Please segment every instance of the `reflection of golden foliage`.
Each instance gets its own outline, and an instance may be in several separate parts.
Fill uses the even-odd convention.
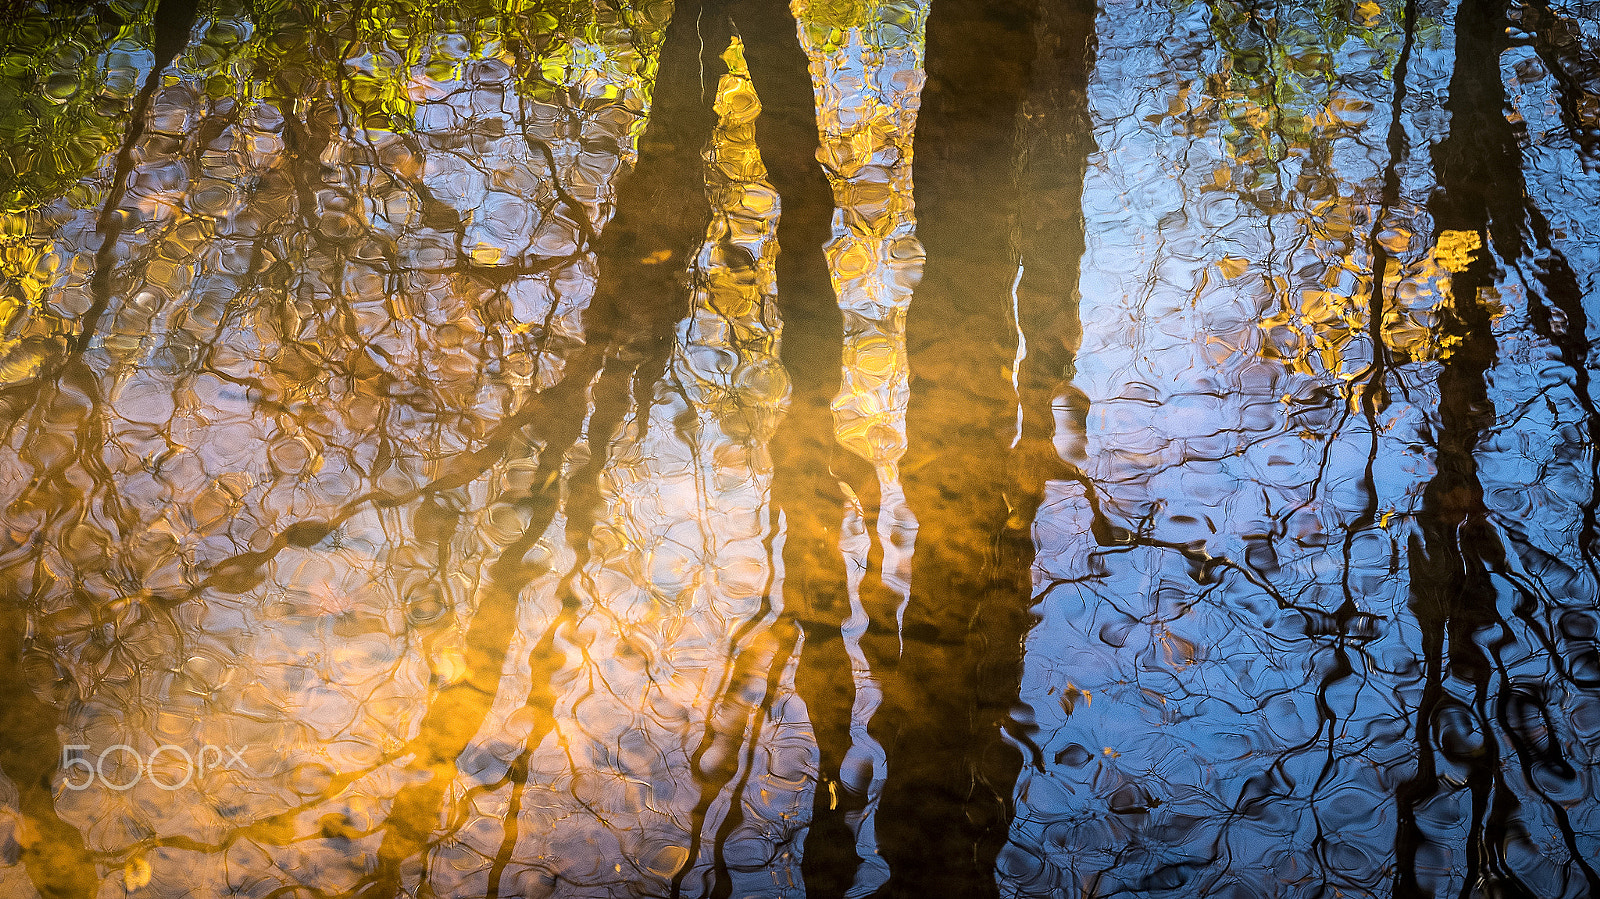
[[[764,441],[775,427],[788,396],[788,377],[777,360],[778,324],[772,298],[777,248],[774,236],[780,204],[756,145],[754,127],[762,108],[744,60],[742,40],[735,38],[721,57],[728,69],[718,82],[713,106],[719,121],[705,153],[708,197],[713,211],[698,269],[700,285],[687,334],[684,363],[678,370],[693,403],[716,420],[724,434],[738,441]]]
[[[928,7],[914,0],[799,0],[792,4],[810,47],[832,53],[848,45],[854,39],[863,38],[866,45],[879,50],[892,50],[920,47],[922,40],[922,26]]]
[[[1344,167],[1338,147],[1370,148],[1386,126],[1378,110],[1387,98],[1367,95],[1343,73],[1351,50],[1357,48],[1388,74],[1398,62],[1408,27],[1420,47],[1437,43],[1439,26],[1425,14],[1409,19],[1401,0],[1346,0],[1261,6],[1232,0],[1197,0],[1205,5],[1220,54],[1212,70],[1195,74],[1174,87],[1166,108],[1146,121],[1191,139],[1213,134],[1224,153],[1209,173],[1196,180],[1199,193],[1233,193],[1243,207],[1277,217],[1293,209],[1303,236],[1266,261],[1224,256],[1214,262],[1223,278],[1273,298],[1259,319],[1263,354],[1309,376],[1350,380],[1364,372],[1375,335],[1391,355],[1423,361],[1441,358],[1451,349],[1437,334],[1439,315],[1450,304],[1450,275],[1463,269],[1478,246],[1476,235],[1446,231],[1430,249],[1419,238],[1426,212],[1413,204],[1385,204],[1379,184],[1364,171]],[[1373,284],[1376,256],[1385,257],[1381,284]],[[1373,308],[1382,309],[1376,335],[1369,319]]]
[[[125,128],[129,108],[138,88],[141,45],[147,45],[155,3],[132,0],[113,10],[108,4],[7,3],[0,15],[0,212],[18,212],[43,206],[64,195],[72,205],[85,209],[101,199],[96,170],[115,150]]]
[[[313,1],[302,5],[271,5],[257,13],[261,29],[277,33],[274,40],[247,39],[236,25],[212,27],[185,64],[207,75],[207,90],[215,97],[246,91],[273,95],[286,87],[278,82],[251,84],[259,71],[289,71],[335,83],[355,120],[370,131],[412,131],[419,102],[429,98],[435,84],[458,79],[462,65],[475,60],[499,60],[511,68],[521,94],[538,102],[555,102],[562,98],[587,111],[620,100],[636,105],[636,114],[648,105],[658,51],[670,13],[671,0],[636,0],[614,3],[585,0],[538,1],[496,0],[470,11],[449,0],[388,0],[353,6]],[[338,39],[319,46],[319,34],[338,34]]]
[[[922,248],[916,237],[911,177],[912,139],[921,85],[922,34],[927,8],[921,5],[868,2],[848,24],[828,18],[837,8],[812,4],[799,8],[807,50],[818,89],[817,102],[822,161],[839,210],[840,228],[825,249],[833,282],[846,315],[840,392],[832,402],[836,439],[847,449],[879,466],[892,466],[904,452],[909,379],[904,330],[905,314],[922,267]]]
[[[8,386],[34,378],[47,358],[59,356],[71,334],[70,324],[47,309],[45,294],[55,282],[63,261],[52,242],[29,234],[29,215],[24,213],[6,215],[0,219],[0,386]]]
[[[1483,244],[1477,232],[1444,231],[1427,251],[1419,256],[1409,252],[1413,235],[1401,226],[1393,226],[1379,234],[1378,243],[1395,256],[1389,260],[1378,296],[1383,312],[1380,332],[1386,349],[1400,358],[1422,362],[1448,359],[1457,341],[1439,334],[1439,322],[1455,303],[1450,276],[1465,269]],[[1295,370],[1308,375],[1337,374],[1347,379],[1358,373],[1349,369],[1348,351],[1353,343],[1368,336],[1373,289],[1370,264],[1353,254],[1326,274],[1323,286],[1299,290],[1297,306],[1284,308],[1260,322],[1268,338],[1268,353],[1284,359]]]
[[[1267,7],[1228,0],[1203,0],[1210,13],[1211,29],[1223,54],[1219,68],[1204,79],[1204,90],[1193,90],[1200,82],[1186,82],[1173,97],[1165,114],[1150,117],[1152,122],[1171,121],[1176,129],[1196,137],[1218,128],[1240,170],[1228,178],[1245,191],[1256,191],[1275,183],[1284,164],[1315,144],[1360,132],[1376,106],[1365,98],[1350,95],[1336,69],[1339,56],[1353,40],[1370,47],[1387,73],[1396,64],[1404,35],[1405,5],[1397,0],[1288,3]],[[1427,44],[1437,40],[1438,25],[1424,16],[1415,27],[1420,42]]]
[[[1460,273],[1470,265],[1483,245],[1481,235],[1477,232],[1453,230],[1448,230],[1441,233],[1436,243],[1434,254],[1440,267],[1452,273]]]
[[[1225,277],[1231,280],[1239,279],[1245,273],[1249,265],[1248,260],[1240,257],[1225,256],[1217,261],[1218,267]]]

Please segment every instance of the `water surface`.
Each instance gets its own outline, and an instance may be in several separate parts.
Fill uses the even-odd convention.
[[[6,896],[689,897],[1584,897],[1600,895],[1600,621],[1591,309],[1600,314],[1600,19],[1591,4],[1530,1],[963,0],[433,1],[109,0],[72,9],[36,2],[0,16],[0,526],[0,893]]]

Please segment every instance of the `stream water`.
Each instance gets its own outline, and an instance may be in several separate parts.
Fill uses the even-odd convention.
[[[802,0],[102,0],[18,2],[0,11],[0,897],[44,897],[1114,897],[1575,899],[1600,896],[1600,545],[1595,373],[1600,360],[1600,6],[1584,0]]]

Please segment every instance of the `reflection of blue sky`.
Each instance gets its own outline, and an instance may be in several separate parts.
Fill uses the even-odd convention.
[[[1342,349],[1338,368],[1305,371],[1262,357],[1267,339],[1258,324],[1348,265],[1370,264],[1362,227],[1351,259],[1308,227],[1314,217],[1306,207],[1318,201],[1345,199],[1367,216],[1381,216],[1418,234],[1401,255],[1422,256],[1428,224],[1419,207],[1428,192],[1425,143],[1416,142],[1402,173],[1401,201],[1389,210],[1379,204],[1390,92],[1367,74],[1367,60],[1336,60],[1332,74],[1339,94],[1358,93],[1377,108],[1360,131],[1335,143],[1328,172],[1337,180],[1332,196],[1308,195],[1295,186],[1303,168],[1315,164],[1301,151],[1289,152],[1265,190],[1271,199],[1215,184],[1216,170],[1239,168],[1225,142],[1227,125],[1215,122],[1205,136],[1188,139],[1170,113],[1180,88],[1197,82],[1222,62],[1216,49],[1175,58],[1157,48],[1201,48],[1211,44],[1204,4],[1174,14],[1154,9],[1101,18],[1101,56],[1090,100],[1102,152],[1092,160],[1085,187],[1087,248],[1082,283],[1085,336],[1076,383],[1091,396],[1091,471],[1124,524],[1175,542],[1204,541],[1212,553],[1240,557],[1246,535],[1265,533],[1273,519],[1295,508],[1324,516],[1324,533],[1337,533],[1345,515],[1359,511],[1366,501],[1361,485],[1372,435],[1360,417],[1344,418],[1341,409],[1297,411],[1316,400],[1312,392],[1364,373],[1373,356],[1363,334]],[[1397,451],[1378,454],[1374,475],[1382,509],[1409,511],[1428,464],[1418,440],[1419,411],[1397,402],[1378,422]],[[1431,109],[1449,71],[1437,62],[1413,65],[1408,106]],[[1192,496],[1229,505],[1207,525],[1186,500]],[[1232,277],[1219,262],[1230,256],[1251,262],[1243,275]],[[1316,433],[1334,432],[1334,446],[1303,436],[1307,421]],[[1396,374],[1425,389],[1426,373],[1407,370]],[[1263,486],[1263,493],[1232,489],[1243,479]],[[1323,455],[1332,467],[1318,473]]]
[[[1525,125],[1527,138],[1520,142],[1530,223],[1542,217],[1549,225],[1548,243],[1533,238],[1522,259],[1506,260],[1507,273],[1489,301],[1502,310],[1494,325],[1500,351],[1487,382],[1498,420],[1485,435],[1478,456],[1486,501],[1509,552],[1503,607],[1521,642],[1503,653],[1506,675],[1519,682],[1553,684],[1546,699],[1559,730],[1560,745],[1576,767],[1569,780],[1535,767],[1528,802],[1538,804],[1542,793],[1565,806],[1586,857],[1600,858],[1600,811],[1592,800],[1600,791],[1594,772],[1594,748],[1600,735],[1600,700],[1576,685],[1593,686],[1600,664],[1594,641],[1597,622],[1592,598],[1600,592],[1592,559],[1594,534],[1583,529],[1584,510],[1595,502],[1592,388],[1585,383],[1595,370],[1592,342],[1599,335],[1593,318],[1600,309],[1600,237],[1591,218],[1599,197],[1594,162],[1575,142],[1557,107],[1559,86],[1546,64],[1528,46],[1514,46],[1501,57],[1500,73],[1507,90],[1508,114]],[[1582,28],[1592,48],[1596,39],[1593,19],[1560,3],[1550,7],[1569,27]],[[1541,638],[1550,640],[1565,665],[1556,668],[1538,645]],[[1590,319],[1580,330],[1566,310],[1577,308]],[[1559,273],[1565,262],[1577,281],[1563,285]],[[1561,352],[1558,340],[1576,348],[1576,359]],[[1549,324],[1536,326],[1535,308],[1542,309]]]
[[[1331,57],[1326,93],[1303,96],[1299,114],[1313,120],[1324,102],[1367,101],[1371,109],[1327,145],[1287,143],[1262,192],[1235,188],[1242,170],[1221,123],[1196,132],[1182,113],[1205,109],[1204,77],[1227,66],[1204,3],[1174,11],[1161,5],[1112,6],[1098,18],[1098,58],[1089,97],[1097,147],[1085,184],[1084,335],[1075,382],[1090,398],[1086,469],[1113,524],[1189,551],[1096,547],[1082,487],[1055,487],[1035,522],[1042,622],[1030,636],[1025,688],[1046,766],[1022,774],[1012,845],[1002,857],[1002,884],[1013,895],[1107,895],[1118,891],[1285,896],[1380,893],[1388,887],[1396,836],[1396,789],[1415,770],[1412,711],[1421,699],[1418,626],[1408,609],[1407,544],[1430,476],[1439,363],[1398,357],[1378,377],[1391,399],[1370,423],[1344,396],[1370,376],[1374,355],[1364,320],[1343,336],[1332,367],[1274,359],[1262,322],[1288,307],[1290,324],[1315,339],[1319,323],[1294,317],[1301,296],[1328,286],[1365,301],[1360,273],[1373,265],[1366,234],[1374,229],[1402,272],[1424,271],[1433,227],[1424,209],[1434,188],[1429,153],[1449,126],[1442,109],[1454,64],[1449,14],[1434,11],[1409,61],[1402,122],[1409,151],[1397,164],[1398,199],[1382,200],[1395,85],[1380,73],[1394,60],[1353,37]],[[1466,842],[1464,800],[1453,794],[1426,809],[1424,878],[1445,890]],[[1388,283],[1384,302],[1426,321],[1440,297],[1430,280],[1397,296]],[[1312,636],[1348,598],[1359,612],[1344,636]],[[1329,237],[1321,223],[1342,208],[1357,222],[1347,243]],[[1542,842],[1552,835],[1550,818],[1529,809],[1526,820]],[[1302,193],[1310,175],[1333,178],[1325,193]],[[1223,259],[1249,260],[1241,277]],[[1202,576],[1204,559],[1225,560]]]

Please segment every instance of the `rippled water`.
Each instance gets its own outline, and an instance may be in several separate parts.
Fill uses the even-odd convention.
[[[1600,897],[1600,561],[1593,350],[1600,307],[1600,7],[1575,0],[1102,0],[812,0],[460,0],[104,0],[0,10],[0,691],[0,897],[213,897],[1550,897]]]

